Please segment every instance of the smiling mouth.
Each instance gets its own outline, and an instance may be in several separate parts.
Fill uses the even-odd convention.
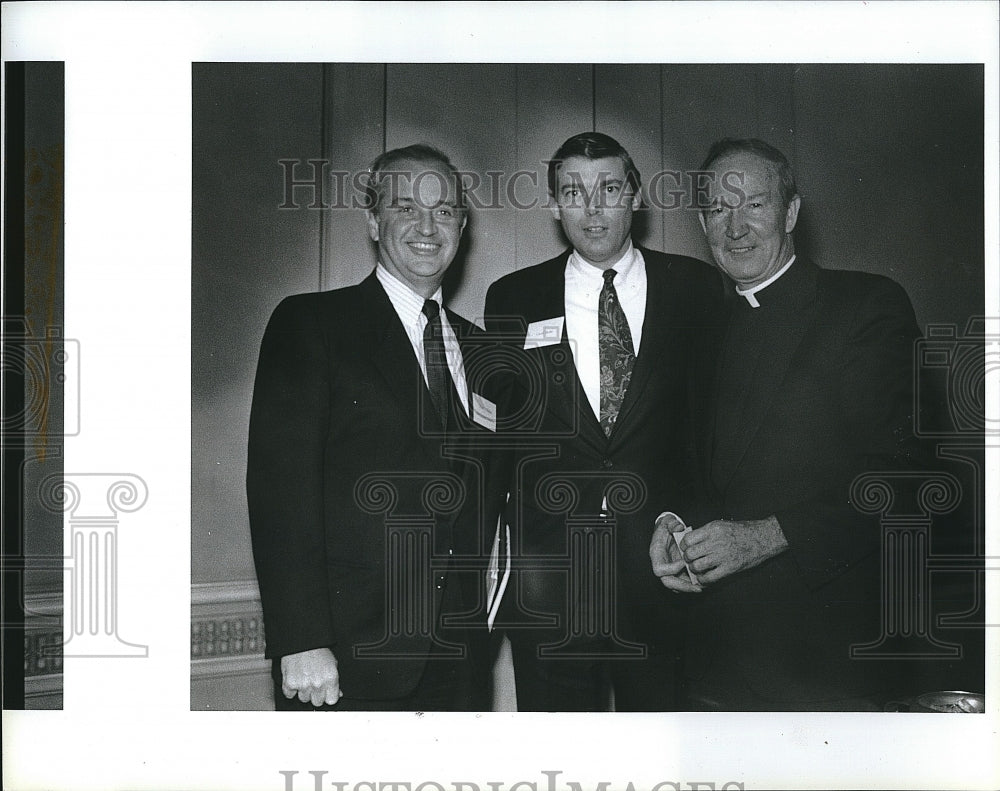
[[[408,246],[415,252],[423,254],[436,254],[442,245],[439,244],[424,242],[407,242]]]
[[[607,231],[607,226],[590,226],[582,228],[585,233],[594,235],[603,233]]]
[[[748,246],[746,247],[739,247],[731,248],[727,251],[729,254],[738,255],[745,254],[755,249],[753,246]]]

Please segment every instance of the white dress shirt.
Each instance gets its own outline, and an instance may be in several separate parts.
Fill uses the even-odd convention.
[[[599,297],[604,285],[603,270],[587,263],[574,250],[569,257],[565,272],[565,322],[566,334],[572,349],[578,377],[596,418],[600,416],[600,364],[598,319]],[[646,306],[647,276],[643,256],[630,243],[627,251],[612,267],[617,273],[613,282],[628,323],[636,356],[639,352]]]
[[[376,276],[386,293],[406,331],[426,384],[427,380],[426,363],[423,346],[423,334],[428,322],[423,310],[424,298],[412,290],[408,285],[397,278],[379,262],[376,268]],[[467,416],[469,415],[468,390],[461,350],[456,336],[448,320],[442,302],[442,290],[440,286],[430,298],[438,303],[442,322],[442,332],[448,366],[459,398]]]

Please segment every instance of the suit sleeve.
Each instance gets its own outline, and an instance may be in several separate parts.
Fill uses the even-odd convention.
[[[294,297],[283,300],[271,317],[262,342],[254,388],[249,430],[247,488],[252,545],[264,614],[266,655],[273,658],[333,644],[328,596],[323,496],[323,455],[329,419],[329,365],[324,337],[317,322],[314,302]]]
[[[817,587],[843,573],[860,559],[878,551],[882,540],[878,516],[860,512],[851,501],[851,484],[857,476],[868,472],[911,469],[920,464],[923,458],[912,432],[913,398],[913,377],[912,364],[914,343],[919,334],[911,304],[901,286],[882,278],[860,303],[855,312],[834,374],[839,392],[842,419],[849,446],[854,449],[850,463],[844,466],[844,474],[808,501],[776,513],[794,559],[811,587]]]

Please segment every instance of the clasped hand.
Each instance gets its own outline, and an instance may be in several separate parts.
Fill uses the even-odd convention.
[[[657,519],[649,550],[653,572],[667,588],[675,592],[698,593],[706,586],[756,566],[786,549],[788,545],[777,521],[773,516],[766,519],[742,521],[714,520],[686,534],[678,548],[671,534],[683,530],[685,526],[672,514],[665,514]],[[685,561],[698,581],[697,585],[692,583],[686,574]]]

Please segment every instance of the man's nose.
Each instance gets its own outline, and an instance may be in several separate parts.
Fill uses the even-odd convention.
[[[731,238],[739,238],[747,232],[747,227],[741,210],[734,209],[727,213],[726,234]]]
[[[433,211],[429,210],[419,211],[419,220],[417,228],[418,232],[424,235],[433,235],[437,229],[436,222]]]
[[[585,206],[585,211],[587,215],[596,215],[601,213],[604,207],[601,203],[601,198],[597,196],[594,196],[587,199]]]

